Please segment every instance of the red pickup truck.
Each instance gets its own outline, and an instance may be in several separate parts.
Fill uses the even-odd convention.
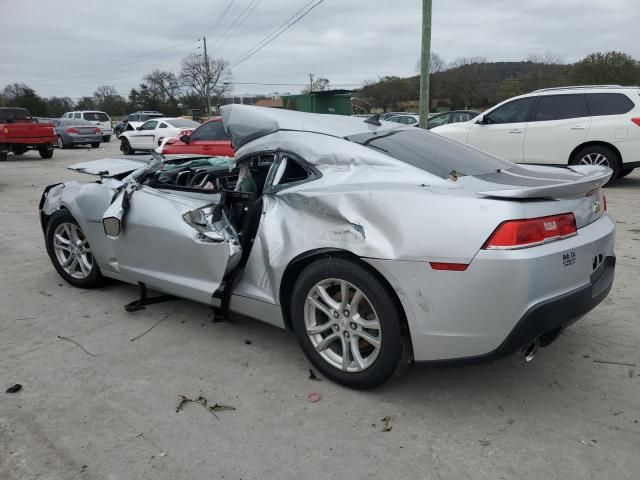
[[[21,155],[30,149],[37,149],[41,157],[47,159],[53,157],[53,150],[56,139],[53,125],[44,123],[35,123],[29,111],[23,108],[6,107],[0,107],[0,161],[6,160],[9,152],[13,152],[16,155]]]

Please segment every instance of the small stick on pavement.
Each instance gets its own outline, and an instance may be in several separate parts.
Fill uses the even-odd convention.
[[[596,363],[607,364],[619,365],[624,366],[634,367],[637,365],[634,363],[618,362],[614,361],[610,361],[604,360],[595,359],[592,361]]]
[[[81,345],[77,342],[67,337],[58,335],[57,338],[59,339],[68,341],[74,344],[84,351],[84,352],[93,357],[97,356],[87,350]]]
[[[164,320],[169,317],[172,313],[169,313],[159,320],[153,325],[149,328],[139,335],[135,337],[130,339],[132,342],[140,338],[145,335],[149,332]]]

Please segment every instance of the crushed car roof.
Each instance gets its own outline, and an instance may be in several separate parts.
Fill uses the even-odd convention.
[[[220,108],[224,126],[231,138],[236,149],[257,138],[279,131],[299,131],[317,133],[341,138],[360,133],[390,130],[407,127],[399,123],[381,121],[379,125],[368,123],[361,117],[356,117],[328,114],[318,114],[254,106],[233,104],[224,106]]]

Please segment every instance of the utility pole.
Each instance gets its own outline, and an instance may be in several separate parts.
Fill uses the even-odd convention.
[[[210,84],[211,78],[210,80],[209,65],[209,60],[207,52],[207,48],[206,37],[203,36],[204,51],[205,73],[205,91],[207,103],[207,116],[211,116],[211,110],[210,89]]]
[[[426,129],[428,124],[429,102],[430,65],[431,43],[431,28],[432,6],[432,0],[423,0],[422,31],[422,47],[421,56],[420,87],[419,114],[420,117],[419,126]]]
[[[309,85],[309,92],[312,93],[313,91],[313,75],[311,72],[309,75],[310,82]]]

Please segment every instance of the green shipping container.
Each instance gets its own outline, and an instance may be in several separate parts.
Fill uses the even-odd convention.
[[[353,92],[349,90],[327,90],[329,91],[315,92],[306,94],[282,96],[283,104],[283,109],[294,110],[304,112],[330,114],[347,115],[352,115],[351,97]]]

